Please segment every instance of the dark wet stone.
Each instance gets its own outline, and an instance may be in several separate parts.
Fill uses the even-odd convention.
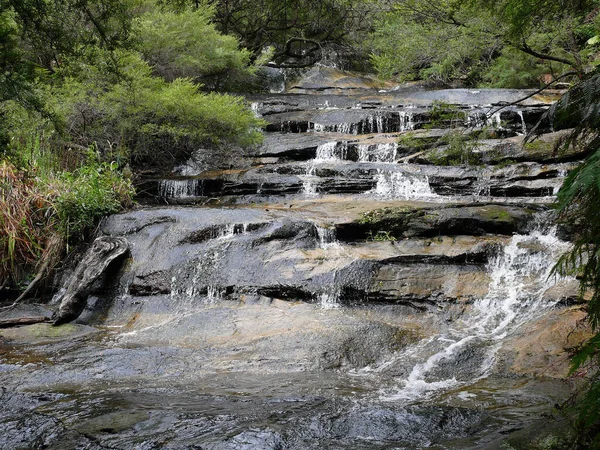
[[[53,315],[52,318],[54,325],[58,325],[69,322],[76,319],[81,313],[85,307],[87,298],[94,283],[110,265],[114,261],[118,259],[127,253],[129,248],[127,240],[123,237],[115,238],[107,236],[103,236],[96,239],[92,245],[85,254],[68,281],[58,309]]]
[[[469,235],[476,236],[488,234],[510,235],[516,232],[524,232],[533,213],[533,209],[526,207],[489,204],[473,206],[429,207],[420,209],[416,208],[386,208],[365,214],[361,220],[337,225],[337,235],[340,240],[349,241],[356,241],[381,232],[386,233],[396,238],[427,237],[461,235]]]

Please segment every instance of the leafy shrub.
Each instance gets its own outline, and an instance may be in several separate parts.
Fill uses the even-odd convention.
[[[63,236],[70,238],[84,237],[84,233],[94,227],[101,218],[107,215],[118,212],[123,208],[131,206],[134,192],[131,181],[123,177],[120,171],[118,171],[116,163],[99,163],[93,158],[89,158],[87,164],[71,172],[62,172],[50,179],[41,181],[41,187],[52,194],[51,207],[55,211],[57,218],[56,226]]]
[[[154,72],[166,80],[172,81],[178,78],[188,77],[205,84],[214,89],[226,87],[230,80],[251,76],[249,51],[239,49],[239,43],[234,37],[220,34],[211,22],[215,9],[202,4],[197,9],[187,8],[176,12],[166,9],[152,8],[135,21],[135,31],[138,39],[140,51],[152,67]]]
[[[13,149],[14,160],[24,164],[19,167],[5,159],[0,162],[0,260],[0,285],[18,287],[36,270],[47,271],[59,260],[69,242],[73,243],[84,238],[104,215],[116,212],[131,205],[134,192],[130,180],[123,177],[116,164],[100,163],[94,155],[88,155],[85,164],[71,172],[57,170],[57,161],[43,146],[47,143],[37,135],[29,139],[29,145]]]
[[[428,158],[433,164],[443,166],[474,165],[481,164],[481,157],[478,153],[474,152],[477,146],[477,141],[466,135],[459,132],[453,132],[446,135],[441,138],[447,145],[446,147],[433,150],[428,154]]]
[[[105,155],[117,150],[121,153],[130,153],[133,163],[139,166],[151,166],[166,167],[179,162],[187,157],[195,150],[224,143],[246,147],[260,142],[262,135],[258,128],[263,122],[255,117],[242,98],[226,94],[202,93],[197,85],[187,78],[179,78],[169,82],[152,75],[150,66],[135,53],[121,52],[115,55],[124,77],[114,82],[101,71],[102,65],[76,68],[76,76],[69,77],[57,93],[55,109],[59,114],[76,145],[86,147],[93,144]]]

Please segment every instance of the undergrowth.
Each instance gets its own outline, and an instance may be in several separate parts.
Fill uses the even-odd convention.
[[[22,291],[36,273],[48,272],[62,257],[70,245],[85,239],[101,217],[113,213],[131,205],[134,191],[130,180],[124,176],[115,163],[101,162],[92,149],[74,159],[82,161],[73,168],[63,168],[55,153],[45,150],[43,138],[36,136],[29,139],[17,142],[11,153],[11,157],[5,157],[0,162],[0,270],[0,287],[16,292]]]

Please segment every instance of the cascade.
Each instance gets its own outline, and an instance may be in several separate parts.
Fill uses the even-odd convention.
[[[399,132],[403,132],[413,130],[415,126],[414,121],[414,116],[412,112],[401,111],[398,112],[399,118]]]
[[[488,168],[484,168],[479,172],[479,176],[477,178],[475,189],[475,198],[486,197],[490,197],[491,193],[490,192],[491,188],[490,184],[492,171]]]
[[[527,133],[527,126],[524,117],[523,112],[520,110],[518,110],[517,113],[520,119],[521,123],[521,131],[523,135],[526,135]]]
[[[215,304],[224,299],[225,293],[225,289],[221,287],[213,285],[209,285],[208,287],[207,285],[207,293],[206,297],[207,299],[207,303],[211,304]]]
[[[340,291],[334,287],[334,288],[327,290],[329,291],[323,292],[318,294],[318,302],[321,308],[325,310],[329,310],[338,308],[341,306],[339,302]]]
[[[395,141],[390,143],[378,144],[360,144],[357,146],[358,154],[358,162],[369,162],[392,163],[396,161],[398,145]]]
[[[535,380],[522,388],[521,375],[538,374],[536,349],[530,357],[521,353],[528,336],[544,335],[549,322],[565,329],[583,313],[581,305],[564,307],[554,301],[574,298],[574,279],[547,293],[555,279],[547,277],[558,256],[569,247],[551,231],[524,231],[538,205],[574,164],[532,161],[520,155],[512,168],[513,138],[496,138],[484,143],[494,163],[504,157],[508,166],[436,166],[426,153],[445,130],[419,130],[398,149],[396,133],[418,128],[435,98],[461,105],[470,126],[502,125],[500,110],[486,119],[482,104],[511,104],[518,98],[499,94],[462,104],[476,93],[403,87],[383,93],[350,90],[348,95],[317,92],[287,96],[253,95],[252,111],[270,121],[264,144],[219,166],[200,151],[198,170],[180,166],[176,180],[150,181],[164,199],[206,196],[206,202],[192,206],[156,205],[152,196],[145,206],[107,218],[99,228],[101,234],[126,241],[129,255],[91,284],[89,300],[79,322],[63,329],[67,338],[51,335],[51,345],[34,329],[13,342],[0,334],[0,393],[31,394],[22,413],[13,405],[0,411],[0,423],[13,437],[0,432],[0,447],[35,447],[40,441],[56,448],[60,438],[82,447],[129,448],[133,438],[140,448],[186,448],[200,441],[209,448],[484,448],[487,442],[500,442],[507,430],[531,427],[533,417],[563,400],[544,393],[556,386],[555,381]],[[527,132],[523,113],[511,109],[511,127]],[[319,132],[391,134],[358,138],[328,135]],[[557,351],[542,355],[554,364],[565,356]],[[541,113],[541,107],[526,108],[528,119]],[[521,367],[506,367],[517,354]],[[49,434],[34,436],[36,426]],[[504,191],[506,199],[490,197]],[[550,377],[564,376],[556,369]],[[114,427],[123,418],[126,426]]]
[[[334,142],[336,141],[318,145],[316,152],[316,157],[314,162],[319,162],[330,161],[343,160],[347,158],[347,149],[348,147],[347,142]]]
[[[315,226],[319,240],[320,247],[325,250],[330,249],[341,249],[341,246],[339,242],[336,237],[336,229],[333,227],[324,227],[316,223]]]
[[[358,135],[358,124],[354,123],[340,123],[332,125],[325,125],[317,123],[313,123],[313,128],[314,132],[333,132],[338,133],[345,134]]]
[[[263,103],[261,102],[253,102],[250,104],[251,110],[254,113],[255,117],[259,118],[262,117],[260,110],[263,106]]]
[[[502,125],[501,115],[501,111],[496,111],[496,112],[491,115],[491,116],[487,118],[487,124],[495,128],[502,128],[501,123]]]
[[[411,200],[433,198],[437,196],[432,191],[427,176],[421,177],[401,172],[392,172],[382,169],[378,169],[376,177],[376,185],[372,193],[376,196],[385,199],[407,199]]]
[[[203,196],[203,181],[198,179],[186,179],[182,180],[160,180],[158,188],[158,195],[163,198],[167,199],[176,198],[181,198],[198,197]]]
[[[502,340],[523,324],[542,314],[554,305],[555,301],[545,300],[544,294],[556,281],[550,274],[559,256],[569,249],[569,245],[556,237],[556,228],[545,233],[534,231],[527,235],[515,235],[499,254],[488,263],[490,279],[488,294],[474,303],[471,310],[453,325],[439,335],[424,340],[401,356],[406,364],[414,364],[407,377],[401,381],[402,386],[397,392],[383,394],[388,399],[417,400],[441,390],[473,382],[488,375],[495,362],[495,358],[502,345]],[[469,365],[462,364],[467,358],[477,363]],[[461,366],[460,373],[452,369]]]

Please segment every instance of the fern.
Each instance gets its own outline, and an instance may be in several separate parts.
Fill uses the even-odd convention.
[[[577,275],[580,281],[580,296],[591,293],[591,299],[588,304],[588,321],[596,333],[572,359],[571,372],[575,372],[591,359],[600,360],[600,269],[600,73],[596,73],[572,88],[555,104],[550,108],[543,119],[549,121],[555,130],[574,128],[562,145],[566,148],[571,145],[582,145],[590,154],[583,163],[569,174],[558,194],[556,205],[559,221],[574,233],[573,249],[559,259],[554,271],[563,275]],[[579,424],[581,432],[581,443],[600,447],[600,379],[596,373],[579,405]]]

